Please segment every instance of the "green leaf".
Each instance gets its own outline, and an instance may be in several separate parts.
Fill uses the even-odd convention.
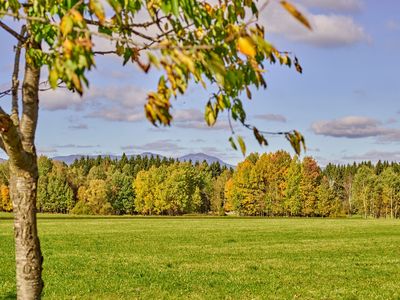
[[[229,141],[231,145],[234,150],[237,150],[237,147],[232,136],[231,138],[230,136]]]
[[[54,68],[50,70],[49,77],[49,81],[50,85],[54,90],[57,86],[58,78],[59,78],[57,70]]]
[[[179,15],[179,5],[178,0],[173,0],[171,2],[172,6],[171,9],[172,7],[172,12],[177,18]]]

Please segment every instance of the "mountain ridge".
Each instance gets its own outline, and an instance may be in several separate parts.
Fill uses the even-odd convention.
[[[205,153],[197,152],[199,153],[191,153],[175,158],[173,158],[181,162],[190,161],[194,163],[197,162],[203,162],[204,160],[209,164],[214,162],[218,162],[222,165],[229,167],[234,167],[234,166],[225,162],[221,159],[215,156],[209,155]],[[92,155],[74,154],[70,154],[72,155],[58,156],[51,157],[51,159],[63,162],[69,165],[73,163],[76,159],[80,159],[82,157],[86,157],[95,158],[100,155]],[[145,156],[150,157],[152,156],[156,157],[165,158],[163,157],[169,158],[169,157],[154,153],[150,152],[144,152],[144,153],[132,155],[125,155],[129,158],[133,156],[140,156],[144,157]],[[102,154],[101,157],[109,157],[112,159],[119,159],[123,156],[121,155]]]

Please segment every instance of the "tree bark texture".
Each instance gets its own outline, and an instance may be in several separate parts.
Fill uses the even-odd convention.
[[[36,163],[32,162],[32,166],[28,170],[24,170],[14,165],[10,166],[10,195],[13,202],[14,216],[14,227],[15,243],[16,265],[17,298],[25,300],[40,299],[41,292],[43,287],[43,282],[41,277],[42,269],[42,257],[38,235],[36,219],[36,202],[37,180],[38,179]]]
[[[26,57],[24,80],[22,88],[22,114],[20,122],[16,105],[16,101],[13,101],[13,111],[11,117],[0,108],[0,131],[2,143],[2,148],[8,153],[10,170],[10,194],[13,204],[16,265],[17,299],[24,300],[40,299],[43,287],[42,274],[42,265],[43,259],[40,248],[40,244],[38,236],[36,214],[36,205],[38,174],[36,150],[34,143],[38,114],[40,69],[30,58]],[[41,47],[33,42],[26,47]]]
[[[36,214],[36,202],[38,177],[37,158],[34,143],[38,114],[40,68],[36,67],[33,63],[28,61],[25,66],[24,82],[22,88],[22,96],[23,110],[19,130],[21,138],[22,150],[26,157],[24,163],[10,163],[10,195],[14,206],[14,227],[16,254],[16,269],[17,291],[17,298],[25,300],[40,299],[43,286],[43,283],[41,275],[43,258],[41,253],[40,244],[38,236]]]

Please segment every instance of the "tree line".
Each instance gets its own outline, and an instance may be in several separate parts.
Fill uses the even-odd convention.
[[[39,178],[38,185],[37,210],[40,212],[103,215],[109,214],[178,215],[198,213],[219,215],[232,214],[253,216],[332,217],[352,216],[398,218],[400,214],[400,164],[380,161],[375,165],[370,162],[355,163],[346,165],[329,164],[322,169],[312,157],[305,157],[301,160],[284,151],[278,151],[274,153],[250,154],[234,170],[218,163],[180,162],[170,158],[161,158],[157,156],[132,156],[128,158],[125,154],[119,160],[108,157],[83,157],[74,161],[71,165],[42,156],[38,158]],[[8,167],[6,162],[0,165],[0,210],[11,211],[12,205],[9,194]]]

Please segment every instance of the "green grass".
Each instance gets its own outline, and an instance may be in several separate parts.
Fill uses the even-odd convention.
[[[400,220],[324,219],[263,219],[241,218],[84,218],[42,215],[38,221],[44,255],[44,278],[45,282],[44,299],[206,299],[400,299]],[[0,214],[0,298],[15,298],[12,221],[7,214]]]

